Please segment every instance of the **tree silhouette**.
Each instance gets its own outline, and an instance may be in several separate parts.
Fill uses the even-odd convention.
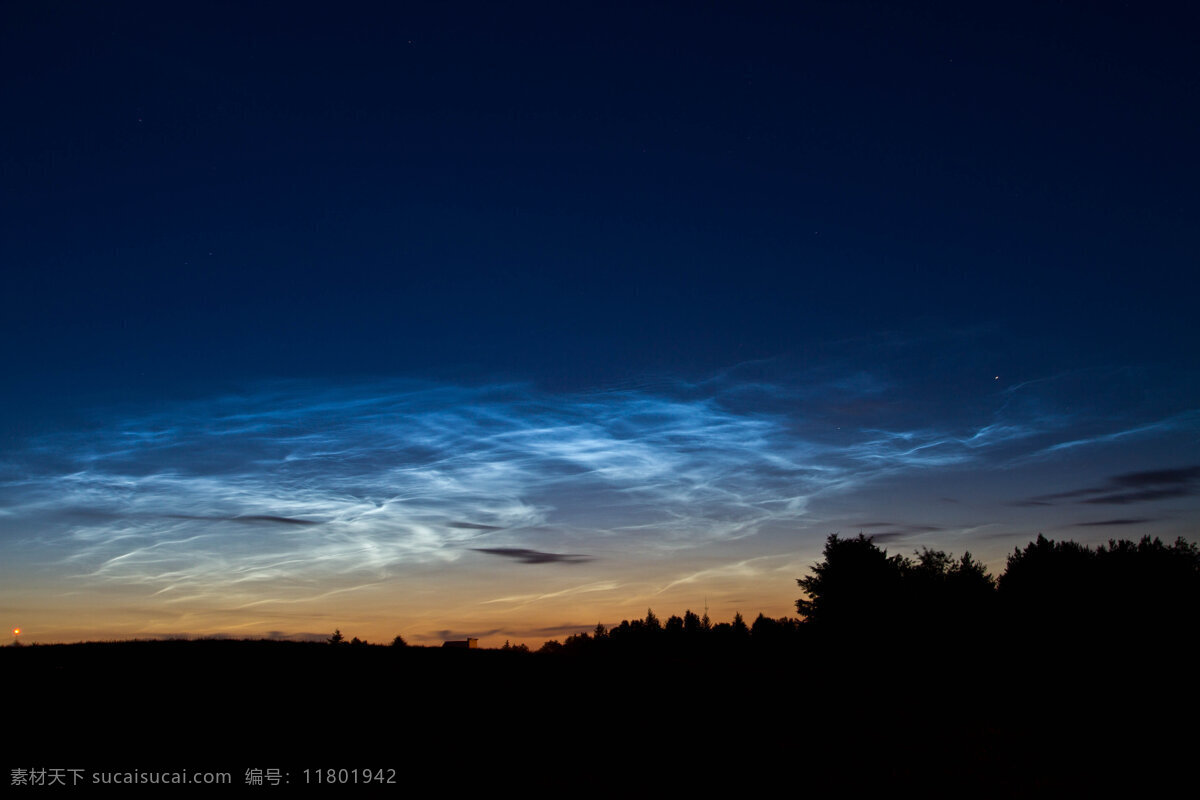
[[[751,641],[755,647],[773,649],[785,646],[796,639],[801,622],[793,618],[784,617],[779,619],[773,619],[760,612],[750,628]]]
[[[340,629],[336,629],[333,635],[327,640],[329,644],[334,645],[339,645],[344,643],[344,636],[340,633]]]
[[[1022,628],[1048,635],[1067,630],[1084,633],[1105,629],[1150,635],[1174,629],[1179,636],[1184,628],[1195,628],[1200,610],[1200,548],[1180,538],[1171,546],[1145,536],[1139,542],[1113,541],[1094,550],[1071,541],[1054,542],[1039,534],[1036,540],[1009,556],[1005,572],[999,579],[999,597],[1009,620]]]
[[[1109,541],[1108,545],[1097,548],[1095,563],[1104,603],[1103,613],[1113,623],[1127,628],[1175,626],[1195,627],[1200,621],[1200,547],[1179,538],[1170,547],[1157,538],[1152,540],[1147,536],[1136,543],[1129,541]]]
[[[896,612],[906,560],[900,556],[890,557],[869,538],[860,533],[856,538],[844,539],[833,533],[827,538],[822,561],[811,568],[812,575],[797,580],[798,585],[807,593],[808,599],[797,599],[796,607],[809,623],[820,626],[855,627],[878,627],[892,620]]]
[[[902,584],[900,597],[906,612],[904,621],[909,628],[921,628],[931,635],[941,636],[952,635],[956,637],[969,634],[990,622],[995,594],[995,581],[982,565],[967,552],[958,561],[942,551],[925,548],[912,559],[904,559],[901,563]]]
[[[1010,620],[1023,628],[1047,634],[1057,629],[1081,631],[1092,616],[1097,594],[1099,576],[1095,568],[1095,552],[1073,541],[1054,542],[1039,534],[1036,540],[1009,556],[1005,570],[998,582],[1000,599]]]
[[[985,568],[967,552],[957,560],[943,551],[924,548],[912,558],[899,555],[891,556],[863,534],[851,539],[843,539],[834,534],[827,539],[823,561],[812,567],[810,576],[798,580],[798,584],[809,596],[796,602],[797,610],[814,626],[841,629],[904,630],[910,633],[921,631],[937,636],[951,634],[957,638],[977,630],[991,618],[995,593],[995,582]]]

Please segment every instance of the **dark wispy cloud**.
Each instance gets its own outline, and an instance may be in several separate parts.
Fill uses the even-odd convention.
[[[1092,504],[1121,505],[1190,496],[1196,493],[1196,488],[1191,485],[1179,485],[1155,489],[1114,493],[1087,499],[1080,502]]]
[[[869,538],[873,541],[881,543],[905,538],[911,534],[904,532],[890,531],[875,533],[869,534]]]
[[[889,522],[869,522],[867,523],[860,523],[857,527],[865,529],[870,528],[892,528],[900,531],[912,533],[929,532],[941,530],[942,528],[938,526],[924,524],[920,525],[912,524],[904,524]]]
[[[1074,523],[1074,527],[1113,526],[1118,526],[1142,524],[1153,522],[1157,520],[1151,518],[1119,518],[1111,519]]]
[[[305,526],[319,524],[317,521],[297,518],[272,515],[253,515],[225,516],[172,514],[174,515],[166,515],[168,518],[203,521],[228,522],[254,524],[261,523]]]
[[[1110,478],[1102,485],[1036,496],[1016,503],[1025,506],[1052,505],[1062,501],[1099,505],[1123,505],[1189,496],[1200,493],[1200,465],[1194,466],[1119,474]]]
[[[460,641],[470,638],[483,638],[494,635],[506,633],[502,628],[491,628],[485,630],[457,631],[450,629],[442,629],[431,632],[426,638],[431,638],[439,640],[456,640]]]
[[[539,636],[570,635],[577,633],[590,633],[596,628],[596,623],[587,624],[585,623],[565,623],[558,625],[542,626],[523,631],[523,633],[534,634]]]
[[[474,551],[514,559],[526,564],[575,563],[583,563],[593,560],[591,556],[582,554],[568,554],[543,552],[524,548],[511,548],[500,547],[496,548],[470,548]]]
[[[333,633],[294,632],[278,631],[268,631],[265,637],[271,640],[321,642],[327,641]]]
[[[939,526],[920,524],[906,524],[890,522],[875,521],[857,524],[852,527],[864,533],[872,539],[881,543],[910,537],[918,534],[935,532],[943,529]]]

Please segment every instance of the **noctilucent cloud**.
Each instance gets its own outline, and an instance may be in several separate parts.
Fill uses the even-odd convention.
[[[1200,113],[1189,99],[1200,58],[1187,39],[1198,12],[1051,8],[1018,3],[999,11],[868,3],[795,9],[573,8],[361,9],[333,14],[298,4],[237,9],[199,3],[145,8],[7,8],[0,33],[1,98],[13,123],[0,129],[3,390],[0,413],[0,613],[30,641],[212,635],[326,639],[330,634],[427,644],[464,636],[535,643],[629,618],[707,608],[713,617],[794,614],[797,585],[831,533],[868,533],[892,552],[969,550],[999,574],[1006,555],[1038,534],[1092,543],[1145,535],[1196,540],[1200,511],[1200,341],[1195,320]]]

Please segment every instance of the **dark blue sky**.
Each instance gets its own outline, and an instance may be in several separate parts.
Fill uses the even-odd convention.
[[[383,506],[396,475],[447,464],[465,505],[395,511],[387,529],[425,542],[371,562],[386,577],[436,550],[453,566],[480,545],[592,554],[626,529],[649,532],[610,564],[670,586],[679,577],[652,567],[663,552],[685,551],[698,565],[792,556],[799,565],[831,530],[862,524],[903,541],[999,555],[1013,539],[1062,526],[1065,537],[1195,532],[1200,386],[1197,358],[1200,12],[1183,4],[1008,3],[985,9],[972,4],[856,2],[775,4],[363,4],[350,9],[307,3],[8,3],[0,12],[0,181],[2,514],[12,563],[43,565],[50,579],[104,574],[103,565],[134,552],[89,550],[132,524],[153,548],[177,525],[309,514],[302,550],[328,546],[357,501]],[[1107,490],[1133,482],[1150,495],[1116,502],[1123,513],[1089,517]],[[231,449],[232,419],[271,419]],[[64,522],[47,511],[54,496],[92,522]],[[423,441],[421,452],[367,446],[372,439]],[[619,514],[613,488],[650,493]],[[1002,525],[1001,545],[972,539],[984,525]],[[297,451],[295,427],[331,448]],[[788,561],[776,577],[782,597],[795,593]],[[121,586],[155,585],[146,570],[121,576]],[[90,486],[77,497],[62,487],[71,475]],[[477,630],[464,610],[445,625]],[[310,457],[302,474],[270,471]],[[500,480],[480,465],[524,470]],[[481,497],[504,495],[503,514]],[[142,486],[115,500],[113,485]],[[239,543],[259,530],[238,522]],[[972,513],[947,514],[973,497]]]

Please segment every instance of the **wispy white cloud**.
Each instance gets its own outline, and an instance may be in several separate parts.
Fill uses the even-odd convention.
[[[241,607],[319,596],[335,577],[339,587],[369,587],[417,564],[451,564],[477,548],[589,555],[613,536],[626,548],[673,549],[752,536],[765,527],[803,521],[814,502],[901,471],[946,469],[1030,447],[1056,425],[1044,415],[1022,418],[1007,407],[914,428],[888,424],[813,432],[801,400],[816,390],[781,392],[798,402],[770,413],[747,411],[719,385],[652,392],[641,388],[557,396],[517,385],[470,387],[396,383],[329,390],[290,384],[121,418],[94,429],[45,437],[6,457],[0,489],[0,535],[32,541],[37,555],[92,583],[140,586],[165,602],[208,597]],[[865,373],[829,385],[840,402],[879,395],[888,384]],[[1040,447],[1048,453],[1159,429],[1170,420]]]
[[[1031,458],[1050,455],[1073,449],[1089,446],[1110,443],[1125,439],[1135,438],[1189,428],[1195,428],[1200,422],[1200,412],[1188,411],[1167,418],[1114,431],[1106,431],[1053,444],[1035,453],[1031,454]]]
[[[688,573],[671,581],[654,591],[654,595],[661,594],[682,585],[697,583],[719,577],[755,578],[761,575],[769,566],[770,562],[779,560],[779,556],[773,555],[741,560],[735,562]]]
[[[484,604],[509,604],[515,606],[526,606],[543,600],[560,598],[574,595],[614,591],[623,585],[614,581],[595,581],[551,592],[506,596],[483,601]]]

